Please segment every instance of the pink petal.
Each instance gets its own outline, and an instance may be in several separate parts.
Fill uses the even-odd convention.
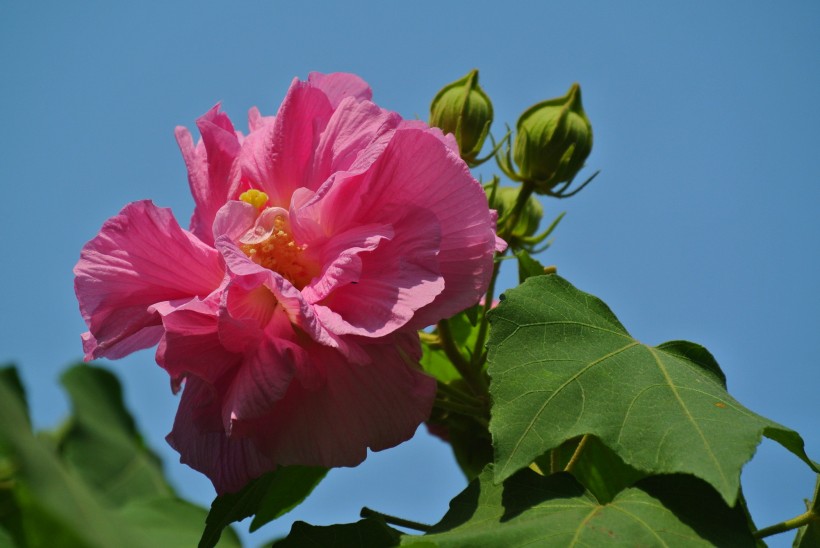
[[[312,365],[322,369],[326,381],[310,390],[295,380],[291,385],[285,398],[278,403],[271,414],[257,422],[258,429],[254,438],[258,447],[281,465],[297,464],[325,466],[355,466],[365,459],[367,447],[375,451],[392,447],[412,437],[418,425],[429,417],[435,395],[435,380],[416,369],[405,364],[393,343],[366,346],[372,361],[366,365],[351,364],[334,351],[316,346],[308,348]]]
[[[294,80],[272,124],[267,124],[252,133],[244,140],[240,157],[242,176],[254,187],[264,191],[270,197],[270,204],[288,208],[293,191],[301,187],[316,189],[323,181],[310,180],[312,162],[320,136],[333,112],[330,102],[324,92],[305,83]]]
[[[339,104],[322,135],[317,147],[311,179],[323,182],[336,172],[348,170],[358,158],[360,164],[365,159],[360,157],[367,152],[370,145],[400,125],[401,119],[398,114],[384,110],[369,101],[359,101],[348,97]],[[372,154],[368,165],[376,158]]]
[[[174,378],[182,378],[192,373],[210,383],[215,383],[227,372],[237,366],[241,358],[241,354],[236,353],[225,347],[220,338],[217,315],[218,309],[213,303],[208,303],[197,300],[193,300],[184,305],[168,312],[161,312],[164,330],[164,334],[157,351],[157,363],[161,366]]]
[[[234,425],[242,421],[254,420],[271,412],[277,402],[285,396],[297,370],[309,368],[306,351],[294,342],[281,338],[271,337],[264,340],[253,352],[248,354],[238,369],[225,398],[223,406],[223,422],[226,432],[241,435],[240,431],[234,432]],[[279,314],[282,319],[274,329],[276,333],[296,338],[293,331],[283,314]]]
[[[438,264],[439,228],[435,218],[425,211],[416,211],[410,206],[403,214],[413,216],[412,228],[401,217],[395,218],[392,237],[367,250],[364,239],[349,246],[363,250],[355,255],[344,253],[332,265],[338,272],[330,272],[336,279],[332,286],[318,286],[325,291],[314,296],[321,297],[324,292],[328,295],[314,302],[318,316],[330,331],[339,335],[352,334],[370,337],[379,337],[395,331],[410,321],[416,311],[434,300],[444,290],[444,279],[440,276]],[[306,298],[311,299],[312,295],[305,292]],[[337,283],[348,280],[346,284]]]
[[[427,231],[432,223],[439,230],[436,271],[444,278],[444,289],[433,300],[420,306],[407,327],[420,328],[452,315],[476,303],[488,286],[493,266],[493,252],[496,246],[494,224],[483,190],[456,153],[434,134],[426,130],[407,128],[397,130],[377,160],[362,173],[348,173],[328,182],[304,208],[303,216],[321,219],[322,228],[329,233],[340,233],[356,225],[380,223],[390,224],[397,235],[413,234]],[[379,251],[386,250],[389,246],[380,244]]]
[[[308,84],[321,90],[326,94],[330,101],[334,109],[347,97],[352,97],[358,101],[372,99],[372,91],[366,82],[358,76],[348,73],[336,73],[324,74],[316,72],[311,72],[308,77]]]
[[[274,307],[280,307],[292,324],[298,327],[313,340],[319,343],[338,350],[350,360],[359,361],[363,359],[362,353],[357,344],[351,344],[330,331],[321,323],[313,308],[305,299],[301,292],[282,276],[251,261],[237,248],[235,243],[223,236],[217,239],[217,248],[222,252],[231,277],[231,283],[227,286],[223,302],[224,314],[224,323],[222,338],[224,342],[235,341],[237,345],[246,344],[248,334],[250,317],[241,311],[246,311],[255,306],[268,308],[266,312],[272,315]],[[267,327],[262,315],[264,309],[260,308],[254,317],[259,330]],[[272,294],[273,300],[260,299],[259,288],[264,288]]]
[[[220,286],[224,273],[218,253],[188,232],[181,229],[168,209],[158,208],[148,200],[127,205],[118,215],[106,221],[98,235],[84,246],[80,259],[74,269],[76,293],[82,314],[91,332],[86,338],[86,360],[105,356],[118,357],[136,349],[151,346],[156,343],[161,332],[151,328],[160,325],[160,318],[154,306],[167,301],[175,307],[197,296],[204,297]]]
[[[212,225],[217,212],[239,189],[239,170],[236,162],[240,149],[239,139],[227,115],[218,111],[220,105],[216,105],[196,121],[202,139],[195,148],[190,133],[185,127],[177,127],[175,131],[178,143],[187,167],[190,188],[195,201],[195,209],[191,221],[191,231],[207,244],[213,245]]]
[[[257,107],[252,107],[248,113],[248,119],[249,131],[253,132],[265,126],[274,122],[275,118],[274,116],[263,116]]]
[[[214,387],[195,377],[189,377],[186,382],[172,431],[166,438],[170,446],[180,453],[180,461],[205,474],[212,480],[218,494],[238,491],[252,479],[276,468],[276,462],[258,450],[250,438],[228,437],[223,429],[221,397]]]

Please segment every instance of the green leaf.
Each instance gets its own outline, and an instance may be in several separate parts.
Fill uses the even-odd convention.
[[[327,473],[327,469],[318,467],[291,466],[281,467],[254,480],[238,492],[219,496],[214,501],[205,521],[206,525],[199,541],[200,548],[215,546],[224,528],[233,522],[240,521],[250,516],[256,515],[249,530],[253,531],[291,510],[309,495]]]
[[[355,523],[326,526],[315,526],[299,521],[294,523],[287,537],[273,543],[273,548],[302,548],[306,546],[313,546],[325,548],[385,548],[399,545],[400,532],[389,527],[382,521],[375,519],[363,519]]]
[[[601,504],[570,475],[562,473],[545,477],[528,470],[522,470],[497,486],[493,481],[493,472],[490,467],[451,502],[449,511],[430,533],[423,536],[402,536],[402,545],[427,545],[440,547],[557,546],[740,546],[755,546],[741,510],[729,508],[715,491],[702,481],[690,476],[658,476],[646,479],[620,493],[611,503]]]
[[[206,510],[181,499],[166,497],[154,499],[146,499],[130,502],[121,508],[118,514],[130,525],[142,531],[150,546],[194,546],[200,538],[207,514]],[[240,548],[241,543],[237,535],[232,529],[228,529],[215,546]]]
[[[28,412],[28,408],[26,392],[15,366],[11,365],[5,365],[0,368],[0,384],[5,385],[7,389],[11,392],[19,403],[26,417],[28,423],[30,423]]]
[[[475,346],[478,333],[478,325],[481,321],[482,311],[474,307],[452,317],[448,321],[456,347],[467,351],[462,353],[465,359],[469,361],[471,357],[469,353]],[[442,382],[449,383],[461,379],[461,376],[439,344],[432,344],[428,342],[423,342],[423,355],[420,363],[426,372]]]
[[[6,458],[14,465],[14,477],[10,480],[15,507],[20,513],[18,533],[24,537],[15,539],[21,546],[89,546],[94,547],[117,546],[136,546],[128,541],[127,528],[120,528],[110,512],[103,508],[77,478],[65,472],[54,454],[48,451],[34,436],[28,426],[25,411],[15,389],[10,387],[4,382],[0,382],[0,445]]]
[[[169,497],[174,493],[163,475],[159,460],[145,445],[130,414],[124,407],[121,386],[115,376],[104,369],[88,365],[77,365],[65,371],[61,378],[71,400],[74,416],[63,436],[59,441],[62,455],[67,465],[72,469],[109,504],[119,506],[130,500],[142,498]]]
[[[615,453],[594,436],[587,436],[587,440],[580,446],[583,438],[575,438],[566,442],[535,461],[543,472],[549,473],[553,459],[557,465],[556,472],[563,470],[578,450],[578,457],[572,468],[572,474],[597,500],[603,504],[610,502],[620,492],[625,488],[633,485],[639,480],[647,476],[646,472],[641,472],[628,465]]]
[[[520,250],[515,253],[518,263],[519,283],[523,283],[527,279],[531,277],[544,275],[544,266],[538,261],[530,256],[530,254],[525,250]]]
[[[18,547],[63,546],[97,548],[153,548],[157,546],[191,545],[198,539],[207,511],[168,495],[168,487],[157,489],[155,485],[125,487],[137,476],[154,483],[159,467],[143,447],[130,415],[122,407],[119,385],[111,374],[87,365],[65,375],[77,414],[58,438],[73,448],[67,453],[76,459],[82,457],[90,460],[67,466],[50,437],[34,436],[28,423],[19,385],[9,374],[0,374],[0,526],[5,530],[0,540],[10,537]],[[96,462],[107,475],[113,461],[107,455],[124,453],[124,447],[130,447],[129,461],[123,461],[125,474],[116,475],[114,483],[98,481],[106,474],[95,475],[91,469]],[[112,502],[114,493],[127,494],[118,509]],[[239,546],[238,539],[232,534],[225,537],[225,546]],[[100,455],[91,454],[91,448],[100,451]],[[145,471],[149,465],[157,468]]]
[[[567,440],[585,434],[595,435],[628,465],[651,474],[689,472],[713,485],[730,505],[738,495],[741,466],[752,457],[763,434],[780,443],[817,470],[804,451],[800,435],[745,408],[726,392],[723,375],[708,351],[690,342],[672,342],[653,348],[633,339],[602,301],[579,290],[557,275],[533,277],[506,294],[505,300],[490,314],[489,371],[494,404],[490,426],[496,451],[495,479],[500,482]]]

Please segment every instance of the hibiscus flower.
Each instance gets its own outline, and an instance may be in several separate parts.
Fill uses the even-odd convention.
[[[454,139],[419,122],[406,121],[371,102],[371,88],[354,74],[312,74],[305,83],[295,79],[275,117],[264,117],[252,108],[247,137],[239,133],[217,105],[196,122],[202,138],[195,146],[187,129],[176,128],[195,204],[189,230],[180,227],[170,211],[147,201],[131,203],[104,224],[99,234],[85,245],[75,269],[75,290],[89,331],[82,336],[86,359],[115,358],[158,344],[157,362],[170,373],[174,390],[183,390],[169,442],[181,455],[181,461],[209,476],[219,493],[236,491],[253,478],[280,465],[355,466],[365,458],[367,448],[382,450],[408,439],[432,411],[436,382],[418,369],[420,351],[417,330],[476,303],[489,285],[496,242],[494,213],[489,210],[483,190],[460,158]]]

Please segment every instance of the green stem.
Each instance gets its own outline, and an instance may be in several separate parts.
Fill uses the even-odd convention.
[[[808,524],[814,521],[820,520],[820,515],[813,510],[809,510],[803,514],[785,521],[779,523],[759,530],[754,533],[753,536],[758,539],[777,534],[798,528]]]
[[[365,507],[360,511],[360,517],[365,518],[375,518],[383,520],[386,523],[398,526],[412,529],[426,533],[432,530],[432,526],[381,513]]]
[[[486,340],[489,325],[488,320],[488,312],[492,309],[496,281],[500,270],[500,261],[495,261],[492,275],[485,298],[484,306],[472,358],[472,367],[476,369],[481,370],[486,359],[486,353],[484,347]]]
[[[516,202],[510,214],[501,228],[501,237],[509,241],[509,237],[515,228],[529,198],[534,191],[535,187],[531,181],[524,181],[517,197]]]
[[[486,414],[485,408],[469,406],[448,400],[436,399],[434,406],[440,409],[474,419],[483,426],[488,426],[488,422],[484,415]]]
[[[589,438],[589,434],[585,434],[581,439],[572,456],[567,464],[564,469],[565,472],[571,473],[578,462],[585,447],[588,442]]]
[[[461,353],[457,347],[448,320],[445,319],[438,322],[437,326],[442,348],[447,356],[473,392],[477,395],[482,395],[487,393],[487,386],[486,381],[479,370],[474,369]]]
[[[477,398],[472,395],[441,381],[437,381],[438,393],[439,393],[449,398],[462,404],[474,407],[483,407],[483,401]]]

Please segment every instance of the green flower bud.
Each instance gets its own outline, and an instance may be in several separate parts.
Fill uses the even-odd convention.
[[[558,184],[571,181],[582,167],[592,148],[592,127],[582,107],[580,86],[573,84],[568,93],[563,97],[547,100],[532,106],[522,114],[517,123],[517,133],[514,145],[514,159],[519,169],[518,175],[521,179],[534,182],[536,192],[545,193]]]
[[[540,202],[534,196],[530,195],[521,213],[515,226],[512,230],[510,236],[514,238],[519,238],[532,236],[538,229],[543,216],[543,208]],[[493,202],[490,206],[498,212],[498,217],[502,218],[513,210],[520,192],[520,187],[497,187]],[[491,188],[485,189],[489,199],[491,192]]]
[[[457,141],[462,158],[469,163],[473,162],[479,153],[487,137],[493,118],[493,108],[490,99],[478,84],[478,70],[472,70],[468,75],[447,85],[439,91],[431,103],[430,116],[430,125],[441,128],[445,133],[453,133]]]

